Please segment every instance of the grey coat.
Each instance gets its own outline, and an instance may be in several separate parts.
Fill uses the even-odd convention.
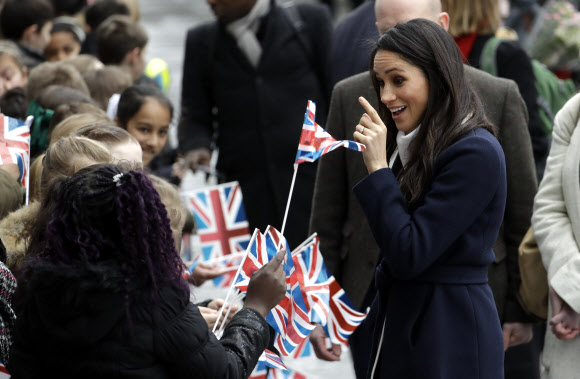
[[[528,320],[515,297],[519,280],[519,271],[517,262],[518,246],[530,224],[533,200],[537,187],[531,142],[527,126],[527,110],[514,81],[494,77],[483,72],[466,66],[466,76],[481,97],[488,117],[499,129],[499,140],[505,153],[507,173],[507,203],[504,218],[497,241],[494,246],[495,260],[489,267],[489,279],[501,322]],[[321,250],[328,268],[336,277],[355,306],[360,307],[373,278],[379,259],[379,250],[373,238],[363,212],[352,191],[353,187],[368,174],[361,153],[342,149],[321,157],[317,174],[310,227],[311,232],[317,231],[321,241]],[[326,129],[337,140],[350,139],[363,112],[357,98],[362,95],[376,107],[377,99],[368,73],[362,73],[339,82],[333,91]]]

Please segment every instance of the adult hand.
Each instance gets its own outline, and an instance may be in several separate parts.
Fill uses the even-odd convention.
[[[576,312],[550,287],[549,295],[553,310],[552,317],[549,322],[552,331],[557,338],[563,340],[570,340],[576,338],[580,333],[580,314]],[[556,312],[556,307],[558,307],[558,312]]]
[[[202,316],[208,325],[208,329],[212,330],[217,320],[218,315],[218,311],[211,309],[207,307],[200,307],[202,306],[198,307]]]
[[[504,342],[504,351],[511,347],[530,342],[533,337],[533,333],[532,324],[528,323],[510,322],[505,322],[502,327]]]
[[[332,346],[329,350],[327,347],[326,340],[328,337],[325,332],[321,325],[317,324],[310,334],[309,338],[316,355],[319,359],[327,361],[339,361],[341,353],[341,345],[332,343]]]
[[[214,279],[222,275],[227,272],[227,269],[211,266],[206,264],[200,261],[196,266],[192,274],[188,279],[189,282],[197,286],[201,286],[205,281]]]
[[[211,157],[211,151],[206,148],[199,148],[190,151],[186,154],[184,158],[185,162],[185,166],[196,172],[198,166],[209,166]]]
[[[20,176],[20,171],[17,164],[10,163],[12,164],[4,164],[0,165],[0,169],[1,169],[7,172],[14,178],[17,180],[19,180]]]
[[[219,314],[219,311],[224,304],[224,300],[222,299],[214,299],[208,304],[208,308],[212,309],[218,312]],[[230,311],[226,320],[226,326],[231,320],[235,314],[238,310],[238,306],[232,303]],[[222,320],[225,315],[226,310],[228,309],[224,309],[224,311],[222,315]],[[222,321],[220,321],[221,325]]]
[[[387,131],[386,127],[377,112],[367,100],[363,97],[359,97],[359,101],[366,112],[361,118],[353,135],[356,142],[362,143],[367,147],[363,153],[363,158],[369,174],[379,169],[388,167],[387,155],[386,151]]]
[[[265,318],[272,308],[273,308],[284,298],[286,291],[286,276],[283,263],[284,257],[286,253],[285,250],[280,250],[273,259],[253,274],[249,283],[244,308],[251,308],[256,310]]]

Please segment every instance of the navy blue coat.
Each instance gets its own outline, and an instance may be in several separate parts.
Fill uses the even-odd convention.
[[[503,336],[492,293],[487,283],[487,267],[494,259],[492,246],[497,237],[503,217],[506,200],[506,171],[503,151],[498,141],[485,129],[476,129],[444,151],[435,161],[433,179],[417,206],[409,210],[394,173],[390,168],[379,170],[369,175],[353,188],[365,213],[374,236],[380,248],[382,259],[375,276],[378,293],[371,308],[370,321],[374,318],[373,352],[369,374],[374,363],[383,327],[384,333],[375,375],[378,378],[463,378],[494,379],[503,378]]]

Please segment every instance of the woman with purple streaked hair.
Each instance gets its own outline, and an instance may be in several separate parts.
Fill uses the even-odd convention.
[[[166,210],[148,178],[143,173],[108,164],[88,166],[70,177],[59,177],[53,181],[39,211],[38,232],[43,238],[32,239],[30,249],[31,257],[24,267],[16,296],[18,320],[8,369],[14,378],[35,378],[58,372],[61,377],[101,378],[106,377],[170,378],[179,377],[224,378],[248,377],[269,340],[269,329],[264,317],[284,296],[286,289],[281,252],[251,278],[244,309],[238,312],[226,328],[220,341],[210,332],[197,307],[189,302],[189,289],[182,275],[182,264],[175,247]]]

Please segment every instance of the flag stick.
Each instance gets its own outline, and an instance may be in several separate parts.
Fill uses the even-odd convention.
[[[223,335],[223,332],[225,328],[228,317],[230,313],[231,309],[234,304],[234,303],[239,301],[245,296],[241,291],[237,290],[237,293],[231,303],[223,319],[220,327],[216,336],[219,340]]]
[[[233,279],[224,302],[224,304],[220,309],[216,322],[212,331],[212,333],[215,332],[216,328],[223,313],[225,305],[226,305],[233,288],[234,288],[237,279],[248,255],[251,247],[254,241],[259,230],[256,228],[254,232],[246,250],[245,255]]]
[[[284,234],[285,229],[289,208],[292,196],[294,186],[297,174],[298,166],[298,164],[294,164],[294,171],[293,178],[291,184],[289,195],[286,208],[284,217],[281,232],[280,232],[283,236]]]
[[[308,246],[312,244],[312,240],[317,236],[317,233],[315,232],[304,241],[296,248],[291,252],[292,257],[293,256],[297,254],[297,253],[308,245]]]
[[[28,158],[26,163],[25,161],[26,167],[27,165],[26,172],[26,177],[25,181],[26,189],[25,206],[29,206],[30,187],[30,183],[29,179],[31,159],[30,148],[30,137],[29,135],[28,152]],[[30,130],[34,117],[32,116],[28,116],[25,121],[25,123],[28,127],[30,134]]]
[[[243,257],[245,254],[245,252],[237,252],[239,253],[234,253],[225,255],[215,258],[204,261],[202,261],[202,263],[207,264],[214,264],[222,261]]]

